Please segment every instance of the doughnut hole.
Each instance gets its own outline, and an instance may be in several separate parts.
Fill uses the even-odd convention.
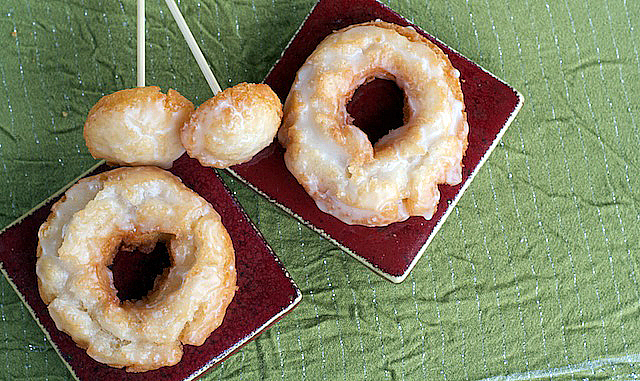
[[[189,118],[194,109],[193,104],[175,90],[169,89],[165,95],[158,86],[149,86],[126,89],[102,97],[90,110],[83,128],[83,136],[88,149],[94,158],[105,159],[109,164],[131,166],[152,165],[167,169],[186,151],[180,140],[180,128]]]
[[[138,247],[134,247],[121,243],[113,259],[112,264],[108,268],[112,271],[114,284],[117,291],[116,295],[121,302],[140,300],[144,298],[154,287],[156,280],[160,281],[161,278],[172,265],[167,245],[170,238],[161,238],[154,246],[150,245]]]
[[[259,84],[241,83],[227,89],[211,98],[198,107],[181,129],[181,140],[189,156],[198,160],[201,165],[219,168],[224,168],[249,161],[260,151],[271,144],[276,135],[283,116],[282,105],[279,98],[267,84]]]
[[[357,88],[347,105],[347,111],[353,120],[351,123],[357,127],[365,133],[372,145],[373,145],[390,131],[400,127],[404,124],[404,93],[393,80],[381,79],[377,78],[364,84]]]

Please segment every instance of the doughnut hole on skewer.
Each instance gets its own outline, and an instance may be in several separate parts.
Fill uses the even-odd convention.
[[[236,289],[235,255],[231,239],[218,214],[210,203],[183,184],[177,176],[154,167],[117,168],[83,179],[67,190],[62,198],[53,205],[49,216],[39,229],[36,268],[39,293],[58,329],[66,333],[96,361],[115,367],[125,367],[128,372],[142,372],[176,364],[183,355],[183,344],[200,346],[222,322]],[[166,269],[155,280],[151,290],[144,290],[138,295],[122,295],[118,278],[118,252],[123,248],[150,252],[156,243],[164,243],[167,251]]]
[[[279,127],[283,114],[282,105],[278,97],[267,84],[257,84],[241,83],[233,87],[227,89],[205,102],[194,111],[189,120],[181,129],[181,140],[189,156],[195,158],[204,166],[223,168],[249,161],[254,156],[273,141]]]
[[[179,129],[188,119],[194,108],[192,103],[176,91],[171,89],[164,95],[156,85],[122,90],[105,96],[98,101],[89,112],[84,127],[84,136],[87,147],[94,158],[106,160],[109,164],[130,166],[153,165],[163,168],[170,168],[173,162],[185,152],[179,138]]]

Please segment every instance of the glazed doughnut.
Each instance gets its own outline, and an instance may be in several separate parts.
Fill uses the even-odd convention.
[[[154,167],[124,167],[83,179],[70,188],[53,207],[50,215],[39,231],[36,270],[40,295],[58,329],[66,333],[95,360],[114,367],[126,367],[126,371],[141,372],[175,364],[181,360],[183,344],[202,345],[207,337],[220,325],[236,288],[235,258],[231,240],[217,213],[208,202],[185,186],[172,174]],[[117,296],[110,265],[120,246],[137,247],[143,252],[150,251],[157,241],[164,241],[170,254],[171,267],[156,279],[153,289],[143,299],[121,302]]]
[[[414,216],[432,217],[439,200],[438,183],[455,184],[461,181],[461,162],[467,147],[468,127],[458,72],[439,48],[411,28],[378,21],[353,25],[333,33],[321,42],[298,71],[284,107],[284,118],[278,137],[285,148],[285,162],[288,169],[321,209],[348,224],[382,226]],[[352,124],[345,105],[359,86],[376,78],[394,80],[405,95],[404,124],[388,133],[373,145],[362,130]]]
[[[195,158],[204,166],[223,168],[249,161],[253,156],[270,144],[274,140],[282,118],[282,105],[278,97],[267,84],[256,84],[242,83],[225,90],[202,104],[192,115],[190,119],[183,127],[181,131],[182,142],[189,156]]]
[[[151,165],[167,168],[171,167],[173,162],[185,152],[179,137],[179,130],[195,108],[192,103],[176,91],[171,89],[164,95],[156,85],[122,90],[105,96],[98,101],[89,112],[84,127],[84,137],[87,147],[94,158],[106,159],[107,163],[133,166],[138,165]]]

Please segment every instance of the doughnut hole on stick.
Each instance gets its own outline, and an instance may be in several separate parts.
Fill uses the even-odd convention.
[[[167,169],[172,166],[173,162],[185,152],[180,140],[179,133],[180,128],[188,119],[194,108],[192,103],[176,91],[171,89],[164,95],[156,85],[122,90],[105,96],[93,106],[88,115],[84,127],[84,138],[91,155],[97,159],[104,159],[110,164],[131,166],[152,165]]]
[[[194,111],[189,120],[181,129],[181,140],[189,156],[195,158],[204,166],[223,168],[246,162],[272,142],[279,128],[283,113],[280,100],[270,87],[264,84],[241,83],[233,87],[227,89],[205,102]]]

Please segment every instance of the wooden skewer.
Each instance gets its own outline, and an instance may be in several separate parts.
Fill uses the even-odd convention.
[[[145,0],[137,0],[137,87],[145,87]]]
[[[166,3],[170,10],[191,51],[214,95],[218,94],[221,90],[221,89],[196,41],[191,32],[177,5],[174,0],[166,0]]]

